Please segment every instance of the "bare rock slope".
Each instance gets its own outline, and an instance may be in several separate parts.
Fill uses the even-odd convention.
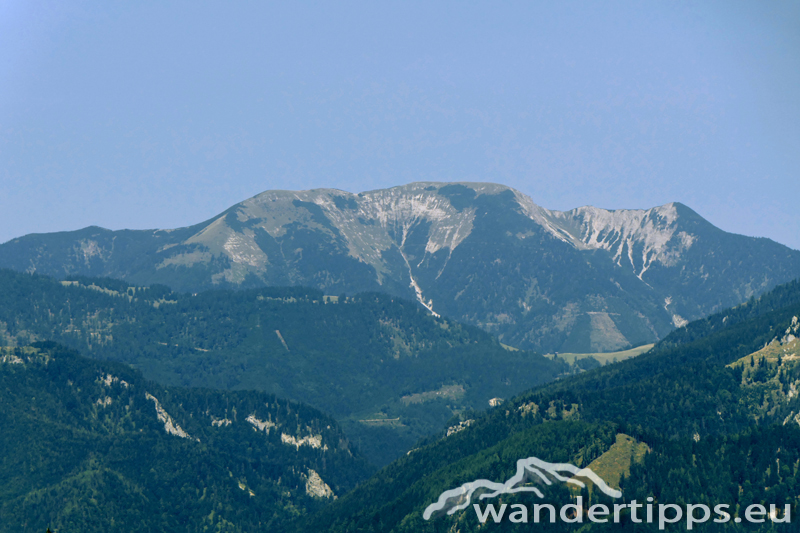
[[[0,246],[0,267],[60,276],[77,274],[114,277],[141,284],[164,283],[178,290],[195,291],[216,287],[250,287],[268,285],[308,285],[332,294],[374,290],[415,298],[432,312],[460,319],[497,334],[505,344],[548,351],[611,351],[656,340],[690,320],[754,297],[780,283],[800,276],[800,253],[769,240],[730,234],[716,228],[686,206],[672,203],[646,210],[606,210],[587,206],[564,212],[547,210],[513,188],[487,183],[419,183],[356,194],[330,189],[303,191],[268,191],[235,205],[215,218],[194,226],[172,230],[112,231],[94,227],[72,232],[22,236]]]

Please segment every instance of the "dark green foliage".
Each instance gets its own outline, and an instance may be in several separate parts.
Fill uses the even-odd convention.
[[[436,500],[441,492],[479,478],[503,481],[514,475],[517,459],[532,456],[548,456],[552,462],[588,463],[613,442],[616,432],[612,425],[593,425],[576,422],[566,422],[562,424],[550,424],[518,431],[497,443],[490,445],[485,441],[459,433],[447,439],[449,452],[456,448],[463,453],[464,459],[456,459],[442,446],[432,446],[421,449],[387,467],[370,480],[302,525],[303,531],[432,531],[431,527],[439,526],[441,531],[447,531],[452,520],[438,518],[426,523],[420,516],[425,507]]]
[[[768,509],[770,504],[775,504],[782,512],[785,504],[791,504],[792,524],[766,524],[762,526],[727,524],[706,524],[694,526],[698,532],[783,531],[797,531],[798,510],[798,497],[800,490],[800,428],[793,425],[751,428],[736,436],[713,436],[698,442],[690,439],[667,440],[651,435],[648,439],[652,443],[653,453],[647,454],[643,463],[632,467],[631,474],[624,484],[625,497],[643,502],[650,496],[657,502],[666,502],[704,504],[710,507],[722,503],[730,505],[730,514],[742,517],[745,509],[752,504],[762,504]],[[680,531],[686,529],[675,526],[671,530]],[[642,531],[657,531],[656,526]]]
[[[306,482],[311,468],[338,494],[344,493],[370,472],[365,460],[354,457],[335,421],[307,406],[258,392],[224,392],[196,389],[165,388],[143,379],[139,373],[120,363],[92,361],[51,343],[41,343],[32,348],[6,349],[0,356],[0,428],[0,532],[41,531],[49,525],[56,533],[74,531],[85,533],[108,531],[216,531],[245,532],[269,529],[323,505],[323,501],[306,494]],[[326,449],[282,443],[282,433],[296,438],[318,434]],[[149,393],[189,438],[168,434]],[[267,434],[246,420],[250,416],[276,424]],[[212,424],[228,418],[230,424]]]
[[[575,365],[582,370],[591,370],[600,367],[601,363],[595,358],[590,356],[585,358],[579,359],[575,361]]]
[[[760,349],[777,337],[781,337],[794,316],[800,316],[800,283],[792,282],[769,293],[760,299],[691,324],[676,331],[646,354],[556,383],[522,397],[528,401],[549,401],[553,398],[563,397],[582,406],[584,416],[596,420],[614,420],[651,428],[670,436],[720,432],[733,433],[747,429],[752,422],[751,406],[738,400],[747,392],[740,387],[742,372],[724,366]]]
[[[661,503],[730,504],[739,516],[750,503],[793,505],[794,525],[765,524],[761,526],[711,523],[694,528],[701,532],[796,531],[800,480],[800,430],[794,417],[800,410],[800,400],[788,388],[800,384],[800,364],[783,358],[780,365],[762,358],[744,366],[726,367],[783,335],[795,316],[800,316],[800,283],[782,286],[758,300],[682,328],[646,354],[630,360],[598,368],[530,391],[484,414],[475,415],[471,426],[447,438],[429,439],[407,457],[396,462],[306,523],[322,531],[517,531],[511,523],[480,527],[471,510],[425,523],[420,514],[442,491],[479,477],[503,482],[517,459],[533,455],[548,461],[568,460],[583,466],[605,448],[596,444],[611,442],[607,431],[625,433],[648,444],[651,450],[640,467],[635,465],[621,486],[626,502],[635,498],[640,502],[651,496]],[[658,528],[632,523],[628,517],[621,525],[583,525],[579,532],[624,531],[651,532]],[[531,503],[530,497],[501,497],[502,503]],[[546,531],[578,531],[578,527],[556,524]],[[522,449],[520,442],[539,443],[535,448]],[[561,494],[554,501],[567,504],[570,496]],[[487,454],[496,454],[495,463],[486,460]],[[670,530],[685,531],[684,522]],[[559,435],[548,440],[536,440],[545,435]],[[582,455],[579,450],[595,450]]]
[[[630,510],[622,511],[620,523],[591,524],[584,514],[584,523],[572,525],[557,520],[555,524],[534,524],[532,514],[527,525],[513,524],[507,519],[499,524],[480,524],[472,507],[451,516],[439,516],[425,522],[421,511],[444,491],[479,478],[503,481],[514,475],[517,459],[531,456],[544,457],[551,461],[586,465],[611,444],[617,431],[631,430],[607,424],[594,425],[576,422],[558,422],[520,431],[494,445],[455,462],[429,451],[425,461],[411,459],[398,461],[340,500],[302,522],[298,529],[308,531],[442,532],[457,530],[462,532],[543,530],[550,532],[659,532],[658,524],[632,523]],[[754,428],[738,436],[709,439],[703,442],[665,440],[653,434],[642,435],[651,448],[643,463],[632,465],[631,475],[621,483],[624,502],[646,503],[651,496],[655,505],[661,503],[718,505],[727,503],[730,515],[743,517],[745,508],[750,504],[775,505],[782,511],[785,504],[790,504],[793,524],[713,524],[695,524],[693,530],[704,533],[757,531],[765,533],[772,531],[795,532],[798,507],[797,491],[800,487],[800,429],[793,427]],[[539,484],[545,495],[542,500],[532,495],[507,495],[481,503],[511,504],[552,504],[556,509],[573,501],[576,494],[559,485],[547,487]],[[621,502],[594,491],[590,495],[583,491],[584,513],[590,505],[601,503],[609,507]],[[683,521],[666,529],[673,532],[687,531]],[[643,520],[646,511],[638,510],[637,519]]]
[[[564,362],[554,362],[533,353],[507,351],[493,338],[476,328],[432,317],[415,303],[376,293],[359,294],[334,303],[324,298],[321,291],[297,287],[208,292],[195,295],[172,293],[166,287],[134,288],[115,280],[77,278],[69,285],[44,277],[0,270],[0,333],[7,343],[25,344],[42,339],[53,339],[97,358],[118,360],[138,367],[147,378],[171,385],[260,390],[313,405],[344,421],[357,446],[381,465],[403,453],[419,438],[437,432],[453,414],[467,408],[483,408],[493,396],[506,398],[568,370]],[[404,402],[401,396],[432,391],[454,384],[463,388],[463,395],[420,405]],[[387,428],[359,423],[358,419],[400,418],[400,423]]]

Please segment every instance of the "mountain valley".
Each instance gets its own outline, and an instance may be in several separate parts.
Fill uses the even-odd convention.
[[[576,369],[532,352],[504,349],[497,340],[481,330],[435,316],[411,301],[376,293],[329,298],[317,290],[298,287],[216,291],[195,294],[175,293],[163,286],[135,287],[118,280],[81,278],[58,281],[46,277],[0,270],[0,345],[23,346],[38,341],[53,340],[95,358],[115,360],[135,366],[148,379],[175,386],[263,391],[317,407],[338,419],[353,442],[375,465],[384,465],[407,451],[418,439],[439,431],[454,416],[466,410],[484,409],[492,398],[506,398]]]
[[[423,520],[422,512],[442,491],[477,478],[508,480],[518,459],[531,456],[583,466],[597,463],[621,439],[646,445],[649,451],[637,457],[632,453],[615,467],[603,467],[609,479],[616,476],[627,501],[653,498],[658,502],[727,503],[740,518],[749,504],[789,504],[795,518],[800,507],[800,396],[800,366],[796,355],[800,312],[800,282],[792,282],[751,301],[680,328],[646,354],[546,385],[525,393],[473,419],[464,431],[432,438],[302,525],[303,530],[342,531],[516,531],[520,527],[508,522],[480,524],[471,507],[453,515]],[[657,524],[633,524],[628,512],[621,524],[550,524],[548,531],[659,531]],[[796,525],[768,523],[764,524],[696,524],[695,530],[706,532],[793,531]],[[545,487],[545,502],[564,504],[576,495],[561,485]],[[521,503],[530,497],[504,494],[503,503]],[[610,503],[596,492],[584,495],[584,501]],[[679,523],[669,530],[684,531],[686,524]]]

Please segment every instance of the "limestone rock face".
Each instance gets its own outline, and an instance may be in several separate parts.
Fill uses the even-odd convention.
[[[418,183],[356,194],[332,189],[301,191],[268,191],[233,206],[210,220],[184,229],[145,231],[111,231],[93,227],[71,232],[25,236],[0,245],[0,267],[59,276],[76,274],[113,277],[139,284],[164,283],[178,290],[193,292],[209,288],[302,285],[318,288],[331,295],[376,290],[414,299],[430,311],[475,325],[499,336],[505,344],[548,352],[607,352],[654,341],[689,321],[742,302],[800,274],[800,253],[772,241],[724,233],[682,204],[672,203],[649,209],[609,210],[588,206],[566,211],[547,210],[520,192],[496,183]]]
[[[322,479],[317,472],[312,469],[308,469],[308,478],[306,482],[306,493],[312,496],[322,498],[331,498],[336,499],[336,497],[332,490]]]

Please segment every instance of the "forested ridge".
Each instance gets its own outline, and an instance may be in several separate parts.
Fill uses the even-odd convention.
[[[408,450],[418,438],[438,432],[451,417],[468,409],[484,409],[492,397],[506,398],[569,370],[566,365],[531,352],[506,350],[489,333],[429,314],[416,303],[377,293],[328,298],[319,290],[294,287],[178,294],[163,286],[135,287],[119,280],[79,278],[59,281],[47,277],[0,270],[0,344],[23,345],[40,340],[54,340],[92,357],[120,361],[138,367],[148,379],[171,385],[260,390],[313,405],[341,420],[348,434],[375,464],[385,464]]]
[[[467,392],[494,380],[522,383],[542,357],[508,350],[478,330],[428,315],[415,304],[372,293],[332,301],[317,291],[295,288],[191,294],[176,294],[163,287],[137,288],[111,280],[76,279],[59,282],[43,277],[6,273],[0,317],[6,342],[21,343],[50,336],[104,358],[118,349],[120,359],[176,382],[188,379],[176,370],[215,362],[209,377],[236,376],[234,387],[243,387],[260,347],[272,347],[270,379],[283,364],[287,376],[315,367],[293,356],[316,357],[322,369],[302,379],[346,373],[370,363],[427,387],[393,390],[396,403],[384,402],[375,416],[388,419],[402,408],[424,420],[442,406],[438,419],[428,418],[428,435],[407,453],[364,482],[369,466],[358,457],[358,446],[315,411],[262,392],[194,390],[148,385],[148,393],[159,400],[187,437],[167,433],[146,394],[126,404],[144,409],[157,452],[142,455],[136,423],[118,401],[106,415],[65,416],[66,426],[92,429],[89,446],[72,430],[63,432],[59,415],[40,419],[40,413],[80,412],[88,398],[93,412],[104,412],[106,374],[91,370],[93,391],[76,405],[71,376],[51,392],[60,396],[37,412],[22,401],[53,385],[33,381],[10,402],[5,424],[36,436],[27,444],[15,444],[4,463],[5,485],[17,491],[3,511],[17,523],[34,511],[57,509],[63,521],[93,531],[85,503],[119,493],[103,507],[113,510],[105,518],[145,524],[199,524],[197,530],[235,531],[266,526],[269,531],[515,531],[522,527],[509,522],[480,524],[472,510],[424,521],[422,511],[443,491],[480,477],[501,482],[513,474],[517,459],[530,456],[597,468],[605,475],[617,476],[626,501],[653,498],[654,503],[726,503],[737,518],[750,503],[789,505],[797,518],[800,464],[800,282],[788,283],[757,299],[681,327],[640,357],[559,379],[517,395],[487,411],[457,401],[436,371],[438,361],[455,375],[474,376],[461,382]],[[276,407],[275,418],[294,409],[312,422],[296,423],[283,416],[287,440],[241,419],[245,411],[264,424],[271,412],[256,412],[258,402]],[[177,498],[184,512],[144,518],[122,512],[134,508],[145,489],[153,491],[162,506]],[[635,523],[623,512],[621,524],[547,524],[547,531],[656,531],[658,527]],[[702,532],[791,531],[794,525],[767,523],[761,524],[701,524],[693,529]],[[561,505],[581,494],[586,505],[606,500],[598,491],[574,492],[557,483],[547,488],[543,501]],[[24,385],[22,368],[7,357],[23,358],[25,347],[7,349],[4,367],[8,391]],[[338,500],[307,494],[309,470],[317,471]],[[143,378],[119,363],[82,360],[94,365],[115,365],[113,375],[126,382]],[[224,440],[238,431],[259,436],[268,448]],[[620,454],[619,442],[631,442],[644,454]],[[524,495],[505,495],[497,503],[531,503]],[[192,477],[180,472],[203,471],[220,464],[233,466]],[[33,468],[26,457],[60,458]],[[157,492],[176,483],[184,488],[177,496]],[[225,461],[205,455],[213,442]],[[230,403],[236,394],[238,420],[230,419]],[[151,469],[127,467],[122,455]],[[516,361],[515,376],[498,362]],[[382,385],[374,376],[361,374],[362,382]],[[316,434],[329,450],[309,445]],[[309,383],[287,381],[281,392]],[[339,464],[324,455],[334,450],[342,455]],[[275,490],[275,474],[290,490]],[[345,361],[323,360],[335,350]],[[248,507],[258,497],[265,499],[256,511]],[[355,332],[364,323],[372,324],[370,331]],[[57,350],[51,345],[38,345],[37,351]],[[252,340],[256,330],[273,333]],[[134,394],[111,380],[121,394]],[[4,442],[25,442],[19,434]],[[684,531],[684,522],[666,529]],[[323,342],[307,332],[322,332]],[[62,444],[50,451],[47,442]]]
[[[371,467],[353,451],[335,420],[313,408],[259,391],[219,391],[166,387],[144,379],[139,372],[119,363],[91,360],[53,343],[39,343],[33,346],[0,349],[0,450],[0,532],[43,532],[48,525],[56,532],[97,532],[118,529],[128,532],[175,531],[249,532],[269,529],[323,506],[325,502],[348,491],[371,472]],[[318,477],[331,493],[312,488]]]
[[[679,329],[646,354],[533,389],[474,419],[467,428],[453,435],[430,439],[418,449],[385,469],[305,524],[304,529],[330,531],[515,531],[523,526],[508,523],[480,525],[472,509],[424,522],[421,512],[443,491],[480,477],[502,482],[513,473],[516,460],[531,455],[550,461],[568,461],[584,467],[610,447],[610,434],[627,434],[650,448],[641,462],[632,461],[621,483],[624,498],[669,503],[723,503],[732,505],[733,514],[740,517],[748,504],[791,504],[796,519],[800,482],[800,397],[800,361],[797,338],[800,327],[800,283],[792,282],[762,297]],[[547,531],[654,531],[658,529],[626,520],[621,524],[547,524]],[[707,524],[695,526],[696,531],[794,531],[795,525],[769,523],[763,524]],[[548,501],[567,503],[571,498],[558,490],[547,494]],[[503,503],[527,501],[523,495],[500,497]],[[673,532],[686,530],[685,522],[672,527]]]

